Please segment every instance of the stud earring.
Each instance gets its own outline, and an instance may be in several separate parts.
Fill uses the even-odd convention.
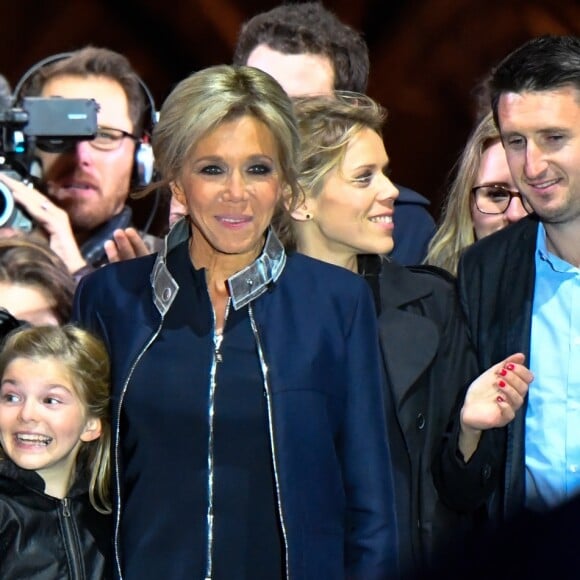
[[[310,220],[312,217],[313,216],[309,213],[306,213],[305,216],[306,220]]]

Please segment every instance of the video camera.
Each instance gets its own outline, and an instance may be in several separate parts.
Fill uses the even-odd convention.
[[[20,181],[35,185],[40,177],[39,164],[36,154],[36,149],[54,153],[61,153],[67,151],[79,141],[94,138],[97,132],[97,117],[98,105],[94,99],[73,99],[57,97],[24,97],[20,107],[0,106],[0,172]],[[11,190],[4,184],[0,182],[0,227],[10,227],[24,231],[31,231],[34,222],[14,201]]]

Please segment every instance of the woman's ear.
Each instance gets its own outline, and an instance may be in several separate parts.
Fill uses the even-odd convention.
[[[290,212],[292,218],[297,221],[309,221],[313,218],[314,214],[314,208],[315,204],[313,200],[309,199],[300,204],[300,205]]]
[[[102,433],[102,424],[101,419],[97,418],[89,418],[86,423],[85,428],[80,437],[81,441],[88,442],[98,439]]]
[[[181,205],[186,206],[186,197],[184,192],[180,184],[176,181],[170,181],[169,185],[172,195]]]

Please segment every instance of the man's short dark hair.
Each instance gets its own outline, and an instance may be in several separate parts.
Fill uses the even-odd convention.
[[[58,76],[67,75],[76,76],[85,78],[89,76],[101,76],[117,82],[123,89],[127,97],[129,116],[133,124],[133,132],[138,135],[142,135],[143,125],[147,122],[144,118],[147,105],[143,88],[139,77],[125,56],[110,49],[88,46],[71,53],[70,56],[46,65],[39,69],[25,86],[22,94],[29,96],[37,96],[41,94],[44,86],[49,80]]]
[[[489,83],[491,105],[496,123],[498,122],[497,112],[500,95],[509,92],[518,93],[530,91],[547,91],[571,85],[580,91],[580,37],[574,36],[545,35],[531,39],[516,49],[500,62],[492,71]]]
[[[328,57],[334,67],[334,89],[366,93],[369,73],[369,58],[367,45],[361,34],[342,22],[319,2],[308,2],[296,4],[283,4],[269,11],[258,14],[242,25],[234,53],[233,63],[237,65],[246,65],[251,52],[262,43],[274,50],[286,54],[301,54],[308,53]]]

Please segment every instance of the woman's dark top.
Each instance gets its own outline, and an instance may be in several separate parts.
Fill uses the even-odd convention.
[[[168,255],[168,264],[181,289],[168,313],[160,336],[146,352],[137,366],[132,382],[137,388],[129,389],[123,406],[122,447],[124,474],[124,508],[121,521],[121,551],[126,579],[134,578],[133,565],[138,569],[142,554],[151,550],[160,554],[185,553],[190,555],[185,562],[162,557],[158,559],[159,569],[150,570],[150,578],[203,579],[207,571],[208,535],[208,445],[210,429],[210,374],[214,352],[214,318],[203,270],[195,270],[190,260],[187,244],[183,242]],[[264,381],[247,307],[237,311],[229,309],[218,359],[214,405],[213,455],[214,489],[213,495],[214,517],[212,579],[274,579],[282,577],[282,551],[269,438],[267,403],[264,394]],[[189,515],[190,526],[176,534],[184,513]],[[169,374],[159,360],[171,360],[173,365]],[[172,497],[160,497],[160,489],[173,489]],[[180,469],[180,477],[174,478],[176,466]],[[125,519],[133,525],[122,526]],[[176,550],[175,541],[183,544]]]

